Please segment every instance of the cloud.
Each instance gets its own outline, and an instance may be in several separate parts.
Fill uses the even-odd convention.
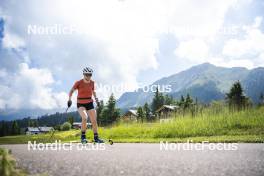
[[[229,68],[234,67],[244,67],[250,69],[254,68],[254,63],[250,60],[246,59],[242,59],[236,60],[237,59],[230,60],[223,58],[214,58],[214,57],[210,59],[210,63],[214,64],[215,65]]]
[[[43,69],[29,68],[26,63],[20,63],[18,72],[13,75],[9,75],[7,79],[8,79],[8,83],[5,85],[1,85],[0,90],[1,88],[0,99],[1,108],[14,109],[38,109],[36,108],[45,109],[53,109],[65,107],[65,103],[67,99],[67,94],[63,92],[53,92],[51,87],[54,82],[53,77],[51,73],[48,69]]]
[[[32,60],[33,63],[41,67],[48,67],[53,74],[64,84],[64,90],[70,89],[74,81],[82,77],[81,71],[83,67],[90,66],[95,70],[95,78],[98,83],[111,84],[123,84],[130,85],[130,90],[134,89],[138,85],[136,77],[140,71],[159,67],[155,55],[158,50],[158,35],[161,20],[157,21],[151,19],[160,16],[154,12],[156,11],[159,3],[153,3],[147,13],[145,8],[135,3],[130,2],[107,1],[103,4],[93,1],[88,2],[84,1],[75,2],[70,0],[66,3],[63,1],[55,1],[51,7],[49,2],[41,1],[39,5],[33,1],[26,1],[22,9],[16,5],[9,9],[8,8],[4,11],[9,18],[6,22],[6,28],[9,32],[6,38],[5,46],[17,48],[26,44],[28,56],[22,52],[17,52],[24,58],[23,61],[28,63]],[[56,35],[29,35],[26,33],[28,24],[43,26],[51,26],[55,24],[59,24],[63,26],[74,26],[86,34]],[[111,92],[99,92],[99,96],[105,99],[109,96]],[[38,5],[43,9],[37,12],[34,10]],[[10,32],[20,34],[15,37]],[[21,41],[18,36],[22,36],[25,41]],[[118,93],[114,92],[118,97],[122,92]],[[16,16],[21,16],[18,18],[13,18]]]
[[[209,48],[208,46],[203,40],[199,39],[192,39],[194,40],[185,41],[181,42],[179,46],[175,51],[175,53],[178,57],[182,58],[186,58],[194,62],[204,62],[208,57],[209,52]]]
[[[66,95],[74,82],[82,77],[81,71],[83,67],[90,66],[95,70],[93,78],[99,83],[111,85],[122,84],[130,85],[127,90],[133,90],[138,84],[137,79],[142,71],[154,70],[160,77],[163,73],[157,60],[157,54],[162,57],[159,61],[170,63],[165,54],[159,54],[159,37],[167,33],[172,34],[179,45],[175,46],[173,59],[182,59],[184,67],[211,60],[211,48],[212,42],[216,42],[217,33],[224,23],[226,12],[231,8],[238,4],[236,0],[227,0],[219,1],[203,0],[198,2],[193,0],[181,1],[147,1],[133,0],[119,1],[115,0],[99,1],[82,1],[70,0],[66,2],[62,0],[52,1],[41,1],[25,0],[22,4],[3,1],[2,6],[6,8],[0,8],[0,14],[5,17],[5,33],[3,47],[0,53],[0,77],[7,74],[10,79],[15,81],[13,86],[8,80],[3,80],[0,87],[3,92],[0,97],[0,107],[12,107],[6,95],[10,94],[15,106],[20,109],[24,107],[49,109],[63,106]],[[53,26],[57,24],[68,27],[76,27],[77,33],[67,35],[29,35],[26,30],[29,24],[40,26]],[[98,90],[99,98],[107,99],[111,91]],[[178,72],[172,64],[168,69]],[[255,25],[261,25],[261,20],[257,19]],[[226,58],[218,56],[222,59],[219,63],[223,63]],[[117,97],[123,92],[114,92]],[[227,47],[226,54],[232,50]],[[260,53],[259,58],[264,58]],[[20,83],[24,86],[19,87]]]
[[[0,78],[5,78],[8,74],[6,70],[7,69],[2,68],[4,69],[0,69]]]
[[[224,46],[222,51],[223,55],[227,56],[227,57],[240,60],[243,59],[247,58],[249,60],[254,63],[254,66],[264,66],[263,53],[264,55],[264,34],[259,28],[261,24],[262,20],[262,17],[257,17],[256,16],[255,21],[252,25],[248,26],[244,26],[245,31],[246,33],[243,37],[242,39],[231,39],[227,41],[226,42]]]
[[[225,29],[224,23],[226,14],[230,8],[234,8],[238,3],[236,0],[232,1],[209,1],[205,0],[198,3],[193,2],[195,1],[185,1],[178,7],[181,9],[173,10],[173,14],[171,20],[170,27],[170,31],[178,38],[179,44],[174,51],[177,60],[184,60],[185,65],[194,65],[199,64],[205,62],[212,62],[212,57],[220,57],[213,51],[215,47],[220,47],[216,45],[225,37],[223,29]]]
[[[203,0],[198,2],[189,0],[185,1],[171,1],[172,4],[169,4],[169,28],[170,32],[173,32],[177,38],[182,39],[180,40],[192,37],[197,38],[203,38],[207,39],[215,36],[219,31],[224,23],[225,17],[226,12],[231,8],[237,5],[237,1],[235,0],[212,1],[208,0]]]
[[[18,36],[14,34],[9,33],[5,31],[4,36],[3,40],[2,38],[3,46],[5,48],[16,48],[25,47],[25,43],[23,39]]]

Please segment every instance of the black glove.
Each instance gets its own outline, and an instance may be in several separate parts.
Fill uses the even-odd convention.
[[[72,103],[71,99],[70,101],[69,99],[67,103],[69,109],[70,106],[71,108]]]
[[[100,104],[100,103],[98,98],[95,98],[96,103],[99,108]]]

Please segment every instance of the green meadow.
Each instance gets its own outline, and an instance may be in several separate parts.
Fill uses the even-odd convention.
[[[114,142],[133,142],[137,143],[141,142],[146,143],[153,143],[162,141],[177,142],[187,142],[188,140],[192,142],[200,142],[204,141],[213,142],[251,142],[264,143],[264,106],[251,108],[237,112],[230,112],[226,107],[219,110],[210,108],[206,109],[201,113],[197,113],[194,117],[191,113],[187,113],[183,116],[182,114],[172,114],[168,121],[160,123],[160,121],[150,123],[144,122],[145,123],[130,122],[132,123],[119,122],[111,126],[99,128],[99,133],[102,138],[107,139],[113,139]],[[53,137],[50,139],[51,134],[29,135],[10,136],[0,137],[0,144],[6,144],[27,143],[28,141],[47,142],[52,142],[56,140],[60,140],[63,142],[78,141],[80,137],[80,130],[72,130],[68,131],[56,131]],[[87,132],[88,139],[92,139],[92,132],[90,128]]]

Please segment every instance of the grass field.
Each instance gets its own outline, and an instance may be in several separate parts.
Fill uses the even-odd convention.
[[[206,110],[194,117],[188,114],[181,116],[172,117],[170,122],[158,123],[160,122],[150,123],[120,123],[111,127],[103,128],[99,128],[99,133],[101,137],[107,139],[111,138],[116,142],[158,142],[162,141],[177,142],[185,142],[188,140],[195,142],[209,141],[210,142],[253,142],[264,143],[264,107],[259,108],[253,108],[238,112],[231,113],[226,109],[224,107],[221,111],[217,111],[210,109]],[[72,131],[60,132],[56,132],[51,141],[47,140],[50,138],[50,134],[45,134],[28,136],[26,135],[12,136],[0,137],[0,144],[4,144],[27,143],[28,141],[47,142],[51,142],[57,139],[65,142],[79,140],[80,132],[79,130],[70,130]],[[92,133],[90,129],[87,133],[87,138],[92,139]]]

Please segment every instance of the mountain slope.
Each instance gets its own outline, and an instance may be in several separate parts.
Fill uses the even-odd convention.
[[[260,101],[260,95],[261,91],[264,95],[264,68],[257,68],[255,69],[250,71],[250,72],[247,76],[243,81],[242,84],[246,94],[248,96],[254,101],[252,102],[259,103]]]
[[[174,96],[172,97],[178,98],[182,95],[187,95],[185,94],[190,93],[192,97],[197,97],[199,101],[207,103],[211,102],[213,100],[217,100],[225,98],[225,93],[228,92],[231,86],[235,81],[240,80],[245,91],[247,95],[251,97],[255,103],[260,92],[264,92],[264,81],[263,83],[264,75],[264,68],[258,68],[251,70],[245,68],[239,67],[228,68],[215,66],[209,63],[204,63],[190,68],[186,70],[170,76],[155,81],[152,85],[171,85],[172,90],[168,94]],[[153,92],[143,92],[142,90],[138,90],[134,92],[126,92],[118,99],[117,103],[118,107],[122,108],[126,108],[131,107],[142,105],[146,102],[151,102],[153,96]]]

